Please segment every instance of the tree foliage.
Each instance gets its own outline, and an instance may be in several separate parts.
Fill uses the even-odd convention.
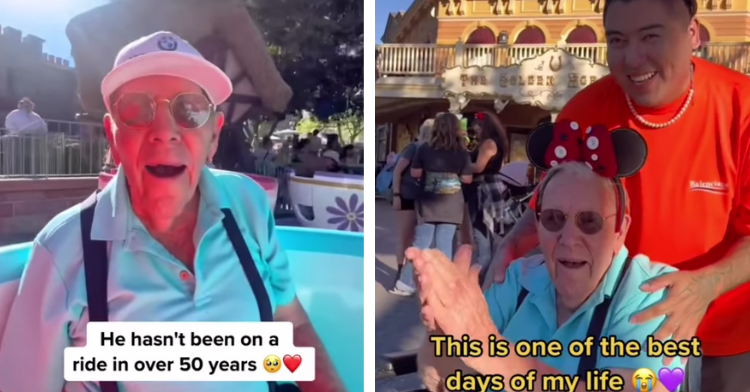
[[[333,114],[353,110],[362,110],[363,66],[363,0],[248,0],[248,7],[250,12],[264,36],[274,59],[281,74],[295,92],[289,107],[290,112],[310,111],[323,121]]]
[[[339,113],[329,116],[327,120],[323,121],[312,115],[302,119],[297,124],[295,129],[301,135],[307,135],[311,133],[316,129],[325,134],[336,133],[342,145],[353,144],[357,142],[361,142],[364,130],[364,118],[361,112],[350,109],[342,113]]]

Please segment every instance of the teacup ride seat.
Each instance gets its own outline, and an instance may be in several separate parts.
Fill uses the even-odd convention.
[[[315,172],[313,178],[296,176],[292,173],[289,179],[289,195],[294,208],[296,218],[302,226],[313,228],[357,232],[364,232],[364,179],[361,175],[327,172]]]

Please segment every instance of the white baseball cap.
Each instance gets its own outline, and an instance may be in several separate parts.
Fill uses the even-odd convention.
[[[231,81],[223,71],[207,60],[192,46],[186,41],[171,32],[161,31],[139,39],[130,43],[121,49],[116,57],[113,69],[106,75],[102,82],[101,89],[105,104],[109,108],[109,98],[113,92],[127,82],[143,77],[152,76],[170,76],[182,78],[194,82],[204,90],[213,104],[218,105],[224,102],[231,95],[233,87]]]

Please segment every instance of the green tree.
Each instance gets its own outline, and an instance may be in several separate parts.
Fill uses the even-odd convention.
[[[349,109],[362,110],[363,66],[363,0],[249,0],[248,5],[250,12],[264,36],[281,74],[295,92],[289,107],[289,112],[312,111],[321,121],[336,113],[344,112]]]
[[[329,119],[327,123],[327,128],[336,130],[342,145],[353,144],[357,142],[361,142],[364,130],[364,117],[361,112],[349,109],[345,112],[333,115]]]
[[[322,131],[325,125],[322,123],[315,117],[311,115],[310,117],[304,118],[298,122],[297,122],[295,130],[301,135],[306,135],[311,133],[316,129]]]

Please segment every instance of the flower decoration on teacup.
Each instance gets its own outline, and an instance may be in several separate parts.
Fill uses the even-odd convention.
[[[583,162],[596,173],[607,178],[623,178],[631,176],[637,173],[645,163],[647,155],[647,147],[644,138],[633,130],[625,128],[616,129],[611,131],[604,125],[593,125],[582,130],[577,122],[569,120],[561,120],[554,123],[546,124],[540,126],[530,134],[526,144],[527,156],[532,164],[542,170],[546,171],[564,162],[574,161]]]

